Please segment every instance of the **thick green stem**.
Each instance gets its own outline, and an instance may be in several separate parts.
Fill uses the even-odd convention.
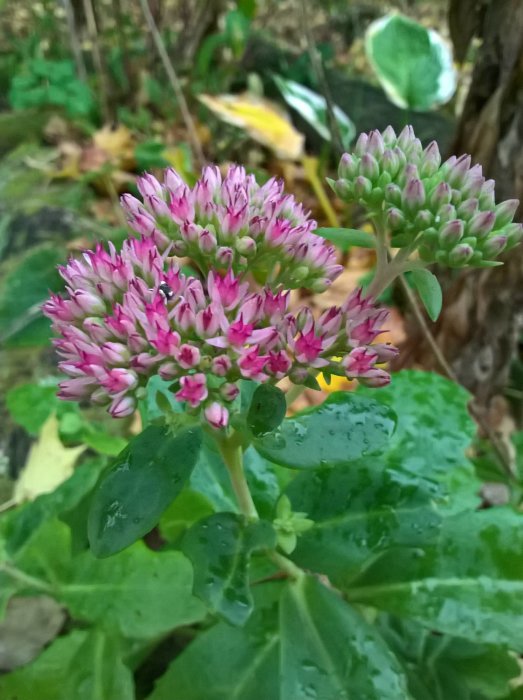
[[[410,270],[421,267],[426,267],[422,261],[408,259],[410,255],[416,248],[415,242],[399,251],[394,258],[390,259],[388,241],[388,236],[385,222],[380,218],[374,218],[373,223],[376,235],[376,253],[377,257],[376,270],[373,281],[369,286],[366,292],[365,296],[377,299],[399,276]]]
[[[273,550],[267,552],[268,556],[278,568],[286,574],[290,578],[297,580],[304,576],[304,571],[293,563],[292,561],[283,555]]]
[[[243,450],[241,445],[235,440],[235,436],[233,435],[219,442],[219,449],[229,473],[232,485],[241,513],[251,519],[258,519],[259,517],[246,480],[243,465]]]

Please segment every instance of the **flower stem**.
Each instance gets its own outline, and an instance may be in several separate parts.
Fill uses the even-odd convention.
[[[293,563],[292,561],[283,555],[273,550],[267,552],[268,556],[279,568],[283,572],[290,578],[297,580],[304,576],[304,571]]]
[[[228,470],[234,492],[241,512],[250,519],[258,519],[259,517],[246,480],[243,465],[243,453],[242,446],[235,439],[234,433],[233,435],[219,442],[219,449],[225,464]]]

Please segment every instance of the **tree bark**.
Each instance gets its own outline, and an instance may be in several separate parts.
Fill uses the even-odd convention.
[[[458,9],[461,17],[469,17],[482,40],[474,67],[471,85],[458,126],[452,153],[470,153],[474,161],[482,164],[486,176],[496,180],[496,201],[513,198],[523,199],[523,3],[519,0],[490,0],[487,4],[472,0],[450,0],[450,15],[455,41],[461,42],[458,46],[458,55],[464,56],[467,48],[462,41],[470,41],[472,34],[469,27],[462,27],[461,35],[456,20]],[[523,251],[521,245],[505,256],[501,267],[455,273],[444,273],[440,276],[444,289],[444,310],[434,329],[434,335],[444,355],[465,387],[474,393],[480,405],[489,406],[494,396],[499,395],[505,387],[516,350],[523,317]],[[416,364],[438,371],[442,371],[413,320],[409,319],[407,341],[400,359],[402,366]]]

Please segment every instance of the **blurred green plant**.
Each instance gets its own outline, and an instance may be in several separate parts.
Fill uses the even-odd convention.
[[[33,58],[26,63],[18,74],[13,77],[8,95],[11,106],[16,110],[20,110],[32,107],[54,106],[63,108],[67,115],[71,117],[87,117],[93,114],[95,103],[90,88],[76,77],[73,62],[68,60],[51,60],[40,58]]]
[[[297,112],[324,140],[331,142],[332,137],[329,125],[329,116],[325,97],[294,81],[275,75],[274,80],[283,97],[289,106]],[[343,147],[348,149],[356,134],[356,129],[350,117],[338,106],[334,104],[333,112],[340,134]]]

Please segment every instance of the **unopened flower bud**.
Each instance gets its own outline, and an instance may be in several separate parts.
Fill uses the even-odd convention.
[[[157,179],[152,175],[148,173],[144,173],[143,175],[137,178],[136,183],[139,192],[144,199],[154,196],[159,198],[163,198],[163,194],[161,185]]]
[[[216,249],[217,243],[216,237],[208,230],[204,229],[201,234],[199,238],[198,244],[201,251],[208,254],[213,252]]]
[[[380,160],[381,167],[383,171],[388,172],[392,177],[396,176],[399,170],[400,166],[400,161],[398,155],[390,149],[384,150],[384,152]]]
[[[507,237],[507,247],[512,247],[517,244],[522,240],[523,236],[523,225],[519,223],[513,223],[504,228],[503,232]]]
[[[366,152],[368,141],[368,135],[365,133],[361,133],[358,138],[354,147],[354,153],[361,157]]]
[[[359,163],[356,157],[348,153],[344,153],[341,158],[338,169],[338,177],[341,179],[351,179],[355,177],[358,173],[358,167]]]
[[[471,168],[465,177],[461,190],[464,197],[478,197],[480,193],[485,180],[482,173],[481,165],[477,164]]]
[[[293,281],[297,283],[301,282],[307,278],[309,274],[309,268],[303,265],[296,268],[292,271],[292,277]]]
[[[441,156],[436,141],[432,141],[423,152],[420,170],[422,177],[431,177],[438,169],[441,163]]]
[[[224,377],[230,370],[232,366],[232,363],[230,359],[227,355],[221,355],[212,359],[211,366],[211,372],[217,376]]]
[[[402,190],[397,184],[391,183],[384,188],[384,195],[387,202],[396,206],[401,206],[402,198]]]
[[[216,259],[219,264],[224,267],[230,267],[233,261],[234,257],[234,252],[230,247],[226,247],[222,246],[217,249]]]
[[[493,211],[492,210],[479,212],[472,217],[467,227],[467,234],[481,238],[485,237],[490,233],[494,226],[496,216]]]
[[[204,411],[205,418],[212,428],[219,430],[224,428],[227,426],[229,419],[229,411],[221,404],[217,402],[212,402]]]
[[[512,222],[514,215],[519,205],[519,200],[515,199],[510,199],[502,202],[495,207],[495,212],[496,216],[495,225],[496,228],[501,228],[511,222]]]
[[[379,166],[377,161],[375,157],[369,153],[365,153],[361,159],[359,168],[360,174],[372,181],[378,180],[379,172]]]
[[[389,125],[383,132],[382,136],[385,145],[388,146],[394,145],[396,143],[397,137],[393,127]]]
[[[118,418],[122,418],[131,415],[135,410],[136,406],[136,402],[134,398],[130,396],[123,396],[123,397],[114,399],[109,408],[109,412],[113,417]]]
[[[240,391],[237,385],[233,383],[224,383],[220,388],[220,394],[225,400],[230,402],[234,401],[237,397],[239,395]]]
[[[372,190],[372,184],[370,180],[361,175],[355,179],[354,184],[354,194],[359,198],[364,198],[369,195]]]
[[[237,241],[235,247],[239,254],[248,258],[256,254],[257,247],[254,239],[248,236],[241,236]]]
[[[462,220],[454,219],[445,224],[441,229],[439,235],[439,240],[442,246],[449,248],[453,247],[462,239],[464,232],[464,225]]]
[[[430,205],[435,209],[439,209],[440,207],[450,203],[452,195],[451,187],[445,182],[440,182],[437,186],[431,193],[430,198]]]
[[[180,257],[185,257],[187,254],[187,246],[185,242],[181,240],[173,241],[171,252],[172,250],[173,255]]]
[[[387,185],[391,183],[392,177],[390,173],[386,171],[385,171],[380,174],[380,175],[377,181],[377,185],[379,189],[384,190],[384,189]]]
[[[392,208],[388,210],[386,215],[388,227],[389,227],[391,231],[397,231],[403,228],[405,224],[405,218],[401,210],[396,208]]]
[[[494,258],[501,253],[507,244],[507,236],[504,234],[497,234],[499,235],[494,235],[485,241],[482,246],[482,250],[486,258]]]
[[[461,203],[457,209],[457,215],[464,220],[468,220],[472,218],[477,212],[478,204],[478,200],[474,198],[470,198],[465,200]]]
[[[458,267],[466,265],[471,258],[474,252],[474,250],[471,245],[464,243],[458,243],[450,252],[448,256],[448,260],[450,265]]]
[[[439,208],[437,212],[437,218],[441,223],[453,220],[457,217],[456,208],[451,204],[447,204]]]
[[[352,183],[347,180],[342,179],[337,181],[331,181],[330,183],[333,190],[337,196],[341,199],[345,201],[350,201],[353,197],[353,187]]]
[[[421,231],[432,225],[433,219],[434,218],[431,212],[425,209],[420,211],[419,211],[415,218],[414,223],[415,228]]]
[[[402,129],[397,139],[398,146],[404,150],[407,150],[411,146],[413,141],[415,137],[414,132],[412,126],[408,125]]]
[[[371,154],[374,156],[378,157],[382,155],[385,147],[384,141],[382,136],[379,130],[374,130],[370,132],[368,141],[367,146],[367,153]]]
[[[447,180],[452,187],[458,188],[462,186],[465,176],[470,168],[471,158],[469,155],[464,154],[456,160],[450,169],[447,178]]]
[[[415,212],[425,204],[425,193],[422,181],[418,179],[412,179],[407,182],[407,184],[402,193],[402,203],[406,210],[410,212]]]
[[[315,293],[320,294],[324,292],[328,289],[331,284],[330,280],[323,278],[325,279],[318,279],[313,281],[310,288]]]
[[[479,200],[480,206],[484,209],[490,208],[494,207],[495,203],[495,198],[494,194],[495,190],[495,180],[486,180],[482,186],[481,191],[479,195]]]
[[[155,215],[161,217],[170,218],[170,211],[169,207],[165,201],[159,197],[154,195],[144,197],[146,203]]]

